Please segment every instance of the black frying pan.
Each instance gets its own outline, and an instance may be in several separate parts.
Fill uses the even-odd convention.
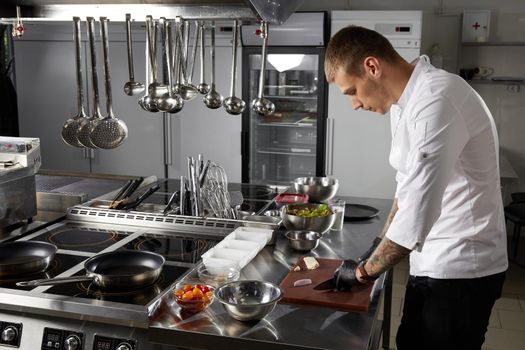
[[[90,258],[84,263],[86,272],[86,276],[78,276],[48,279],[43,279],[17,283],[18,286],[28,286],[32,287],[36,286],[60,284],[65,283],[91,281],[100,288],[107,289],[138,289],[153,284],[157,279],[162,271],[165,260],[163,256],[155,253],[143,251],[115,251],[97,255]]]
[[[46,270],[52,262],[57,250],[56,246],[50,243],[34,241],[19,241],[0,244],[0,278],[3,278],[15,276],[42,272]]]

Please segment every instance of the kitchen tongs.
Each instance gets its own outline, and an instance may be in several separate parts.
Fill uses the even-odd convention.
[[[114,198],[112,202],[109,207],[111,209],[118,209],[119,206],[134,193],[144,180],[144,179],[145,178],[141,177],[133,180],[129,180],[126,184],[119,192]]]

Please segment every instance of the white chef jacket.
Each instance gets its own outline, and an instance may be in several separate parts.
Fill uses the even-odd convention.
[[[479,95],[462,78],[431,66],[427,56],[421,56],[399,100],[391,108],[392,141],[390,163],[396,170],[398,210],[386,234],[387,238],[404,247],[413,250],[410,255],[410,275],[436,278],[476,278],[501,272],[507,269],[506,237],[502,202],[499,184],[498,139],[493,119],[489,110]]]

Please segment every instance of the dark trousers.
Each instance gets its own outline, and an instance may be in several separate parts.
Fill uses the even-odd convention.
[[[489,319],[494,302],[500,297],[505,276],[505,272],[480,278],[468,279],[438,279],[410,276],[407,284],[402,319],[397,334],[396,342],[398,350],[439,350],[480,350],[484,341]]]

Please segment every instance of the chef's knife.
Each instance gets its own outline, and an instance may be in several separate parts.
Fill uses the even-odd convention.
[[[316,290],[336,290],[334,280],[333,278],[330,278],[316,285],[313,289]]]

